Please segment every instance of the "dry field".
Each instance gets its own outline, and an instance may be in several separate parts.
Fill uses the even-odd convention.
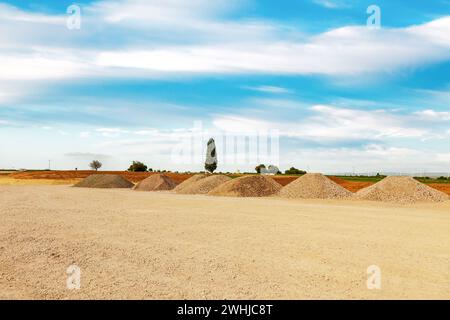
[[[79,170],[77,171],[35,171],[17,172],[13,173],[8,176],[0,175],[0,185],[5,184],[11,185],[16,184],[24,185],[31,184],[35,185],[44,184],[73,184],[96,172],[85,170]],[[100,171],[97,173],[108,174],[118,174],[135,183],[139,182],[156,173],[144,172],[110,171]],[[343,180],[343,179],[336,177],[329,177],[335,182],[352,192],[356,192],[373,184],[373,182],[363,182]],[[170,173],[164,173],[177,183],[180,183],[192,176],[192,174]],[[274,176],[274,180],[284,186],[298,178],[297,176]],[[434,188],[450,195],[450,184],[441,184],[435,183],[428,185]],[[5,176],[10,179],[5,180]]]
[[[450,202],[409,206],[344,200],[289,200],[273,198],[231,198],[122,190],[87,189],[64,186],[3,186],[0,191],[0,298],[65,299],[133,299],[284,299],[341,298],[385,299],[450,298]],[[81,290],[66,289],[66,268],[73,264],[81,268]],[[381,268],[381,290],[367,290],[367,267],[375,264]]]

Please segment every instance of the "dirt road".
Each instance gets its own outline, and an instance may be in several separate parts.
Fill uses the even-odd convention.
[[[129,190],[96,190],[71,188],[67,186],[0,186],[0,298],[65,299],[93,298],[148,299],[242,299],[374,298],[433,298],[450,299],[450,203],[406,207],[388,204],[348,201],[308,201],[272,199],[247,199],[137,192]],[[81,269],[81,289],[69,291],[66,286],[66,270],[72,264]],[[368,278],[367,269],[372,264],[381,268],[381,290],[368,290],[366,283]]]

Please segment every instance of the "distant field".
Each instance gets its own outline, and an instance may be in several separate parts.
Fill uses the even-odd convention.
[[[0,175],[8,175],[15,172],[17,171],[9,170],[0,170]]]
[[[98,172],[86,170],[70,171],[19,171],[0,174],[0,184],[7,185],[34,185],[41,184],[50,185],[73,184],[90,175],[95,174],[118,174],[132,182],[136,183],[156,173],[154,172],[139,172],[117,171],[98,171]],[[329,176],[330,179],[339,184],[348,190],[354,192],[370,186],[384,178],[375,176]],[[418,180],[432,187],[450,195],[450,179],[432,179],[418,178]],[[277,175],[271,177],[283,186],[285,186],[302,175]],[[193,173],[177,173],[169,172],[164,174],[171,178],[179,184],[193,175]],[[246,174],[229,174],[230,177],[235,178]]]
[[[82,179],[87,177],[93,174],[117,174],[122,176],[130,181],[135,183],[140,181],[156,173],[152,172],[139,172],[117,171],[102,171],[78,170],[71,170],[69,171],[30,171],[16,172],[9,175],[10,178],[19,179],[39,179],[62,180]],[[169,173],[164,173],[168,176],[174,180],[179,183],[189,178],[193,174]]]

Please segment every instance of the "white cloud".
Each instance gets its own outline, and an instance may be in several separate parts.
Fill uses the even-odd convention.
[[[432,171],[437,172],[442,171],[442,163],[432,156],[430,158],[430,153],[410,148],[403,148],[380,144],[371,144],[356,148],[341,147],[339,148],[300,148],[291,151],[281,157],[282,162],[282,167],[294,166],[308,170],[311,172],[340,173],[347,173],[376,174],[377,172],[402,174],[409,173],[422,173],[425,171]]]
[[[120,128],[99,128],[94,130],[102,135],[102,136],[112,138],[118,137],[122,134],[129,133],[129,131],[128,130],[124,130]]]
[[[11,125],[11,122],[7,120],[0,119],[0,125],[4,126],[9,125]]]
[[[277,124],[262,120],[256,119],[251,119],[238,116],[228,116],[220,116],[215,118],[212,122],[215,127],[226,132],[235,133],[249,133],[266,132],[270,130],[274,130],[279,129]]]
[[[105,154],[94,153],[88,152],[72,152],[64,154],[64,156],[72,158],[80,159],[85,160],[91,160],[95,159],[100,160],[106,159],[111,157],[110,156]]]
[[[450,33],[450,18],[444,18],[438,21],[413,28],[370,30],[365,27],[344,27],[321,34],[303,42],[273,39],[269,46],[267,42],[249,41],[238,43],[176,46],[163,46],[155,49],[139,50],[131,49],[120,51],[104,51],[97,56],[97,64],[106,67],[119,67],[144,69],[155,72],[219,73],[269,73],[292,74],[356,75],[363,73],[376,73],[391,72],[397,69],[445,60],[450,57],[450,42],[441,41],[440,33]]]
[[[433,134],[426,128],[411,124],[412,120],[411,116],[404,116],[382,110],[369,111],[344,108],[338,108],[333,106],[317,105],[310,108],[311,114],[299,120],[292,119],[288,119],[281,121],[267,120],[242,116],[220,115],[213,120],[213,124],[220,130],[239,133],[262,132],[272,130],[277,130],[283,136],[298,138],[316,141],[342,141],[381,140],[396,138],[424,138]]]
[[[450,153],[439,153],[441,154],[437,154],[436,157],[437,161],[444,162],[450,164]]]
[[[65,25],[66,18],[62,15],[57,16],[53,15],[49,15],[37,13],[28,13],[12,6],[0,2],[0,20],[9,22],[13,21],[18,22],[35,23],[50,24]]]
[[[245,89],[257,91],[267,93],[278,94],[283,94],[292,92],[288,89],[281,87],[277,86],[273,86],[263,85],[265,86],[248,87],[244,87]]]
[[[88,131],[83,131],[79,133],[79,137],[82,138],[86,138],[90,137],[90,132]]]
[[[349,3],[346,2],[348,1],[338,0],[313,0],[313,2],[319,5],[330,9],[334,9],[346,7],[349,7]]]
[[[439,112],[434,110],[428,109],[426,110],[420,111],[413,113],[422,119],[434,121],[450,121],[450,112]]]
[[[4,103],[9,102],[14,100],[16,96],[17,95],[13,93],[0,91],[0,103]]]
[[[237,2],[230,3],[225,1],[216,2],[201,0],[190,2],[174,0],[169,1],[155,0],[151,1],[130,0],[126,1],[102,1],[86,7],[81,31],[87,37],[113,37],[117,26],[125,33],[134,33],[133,37],[121,37],[116,48],[112,45],[103,48],[96,41],[90,44],[82,43],[60,23],[61,16],[48,17],[33,13],[27,13],[10,6],[4,6],[5,14],[18,17],[1,28],[12,32],[11,36],[0,35],[2,47],[9,49],[0,53],[0,80],[65,79],[85,77],[132,77],[177,76],[181,73],[200,75],[215,73],[228,74],[294,74],[299,75],[316,74],[332,76],[354,76],[366,73],[389,73],[397,70],[446,60],[450,58],[450,17],[445,17],[417,26],[376,30],[370,30],[364,26],[349,26],[331,30],[322,34],[306,37],[293,27],[262,20],[233,20],[226,17],[225,12],[238,6]],[[34,39],[41,39],[40,43],[30,46]],[[50,39],[47,34],[56,34],[55,39]],[[140,36],[144,39],[138,42],[134,41]],[[19,31],[14,31],[17,23]],[[41,26],[48,19],[49,23]],[[94,20],[102,23],[93,24]]]
[[[311,109],[319,114],[314,116],[305,124],[306,130],[305,134],[309,134],[310,136],[319,138],[342,139],[374,139],[424,137],[428,130],[408,125],[407,118],[382,110],[369,111],[352,109],[338,108],[330,106],[316,105]]]
[[[61,135],[65,136],[69,135],[69,133],[63,130],[58,130],[57,132]]]

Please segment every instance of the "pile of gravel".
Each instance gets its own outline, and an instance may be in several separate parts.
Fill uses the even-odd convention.
[[[178,185],[174,188],[174,191],[178,193],[179,192],[183,191],[185,188],[189,188],[190,186],[198,181],[207,177],[207,175],[203,174],[196,174],[189,178],[184,181]]]
[[[185,186],[182,190],[178,190],[177,193],[184,194],[206,194],[215,188],[219,186],[228,181],[232,180],[231,178],[223,175],[213,175],[208,177],[200,179]]]
[[[176,186],[176,184],[172,179],[165,175],[161,174],[154,174],[149,177],[143,180],[136,185],[133,189],[139,191],[165,191],[174,189]]]
[[[78,183],[74,185],[74,187],[95,188],[131,188],[135,185],[126,179],[119,175],[107,174],[94,174],[87,177]]]
[[[308,173],[298,178],[284,187],[279,194],[282,197],[287,198],[310,199],[339,199],[351,197],[354,194],[331,180],[325,176],[319,173]]]
[[[444,193],[419,182],[411,177],[405,176],[390,176],[367,188],[361,190],[356,193],[356,199],[377,201],[392,202],[407,204],[410,204],[418,202],[441,202],[450,200],[450,197]]]
[[[212,190],[208,193],[209,195],[220,196],[250,197],[259,197],[270,196],[276,194],[281,190],[282,186],[278,183],[272,179],[268,177],[260,175],[253,175],[251,176],[245,176],[235,179],[229,181],[224,183]]]

